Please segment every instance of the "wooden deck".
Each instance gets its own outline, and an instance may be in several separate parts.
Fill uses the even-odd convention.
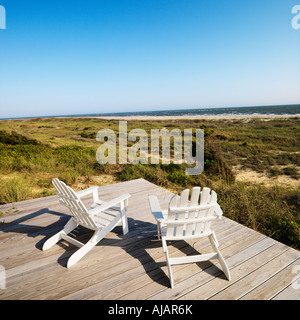
[[[46,239],[61,229],[69,218],[65,209],[60,205],[56,196],[26,201],[14,204],[19,212],[1,215],[0,219],[6,221],[0,224],[0,265],[5,268],[6,278],[5,289],[0,288],[0,300],[21,299],[130,299],[134,300],[149,299],[161,300],[190,299],[300,299],[299,278],[297,283],[296,272],[300,265],[300,252],[226,218],[216,221],[214,227],[223,254],[231,271],[232,281],[228,282],[218,267],[218,261],[173,266],[175,288],[170,290],[164,254],[160,242],[157,238],[155,221],[151,214],[147,198],[150,193],[158,196],[164,210],[173,194],[142,179],[131,181],[100,187],[99,192],[101,199],[108,200],[125,192],[131,194],[128,213],[130,233],[123,237],[121,226],[116,228],[78,263],[70,269],[66,269],[67,258],[77,249],[63,240],[46,252],[41,251],[42,245]],[[201,239],[190,243],[176,242],[170,248],[173,255],[192,254],[196,250],[205,253],[212,249],[207,239]],[[81,241],[90,238],[90,231],[83,229],[76,231]],[[9,209],[8,205],[0,210]]]

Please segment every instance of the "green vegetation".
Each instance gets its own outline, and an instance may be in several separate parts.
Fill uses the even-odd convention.
[[[300,188],[291,189],[281,186],[272,187],[272,188],[259,185],[249,185],[239,182],[231,185],[223,184],[215,189],[218,195],[219,203],[223,209],[226,216],[238,222],[290,246],[300,249]]]
[[[26,137],[14,131],[10,134],[5,131],[1,130],[0,133],[0,143],[1,143],[9,145],[39,145],[42,144],[35,139],[29,139]]]
[[[300,211],[299,173],[300,161],[300,120],[295,118],[264,121],[260,119],[244,120],[187,120],[143,121],[133,120],[128,122],[128,132],[135,128],[144,128],[150,134],[150,130],[164,127],[168,129],[201,128],[205,133],[205,171],[199,176],[186,176],[185,165],[172,163],[168,165],[162,164],[155,165],[131,164],[124,165],[98,164],[96,160],[96,151],[100,144],[95,138],[98,130],[109,128],[118,133],[119,121],[114,120],[79,118],[44,118],[34,119],[6,120],[0,122],[0,205],[55,194],[51,182],[55,176],[77,189],[83,188],[96,184],[101,184],[101,177],[108,176],[112,177],[112,182],[142,178],[175,192],[195,186],[208,186],[216,191],[225,216],[300,250]],[[236,179],[236,166],[241,170],[251,170],[264,176],[272,181],[271,185],[254,183],[246,180]],[[279,183],[279,178],[288,179],[289,185]],[[132,146],[135,142],[128,142],[128,147]],[[173,151],[171,143],[171,156]]]
[[[284,166],[293,165],[300,166],[300,157],[299,153],[300,141],[300,122],[298,118],[286,119],[275,119],[268,121],[264,121],[260,119],[254,119],[248,122],[240,120],[235,120],[229,121],[224,125],[215,128],[216,137],[222,142],[222,150],[225,156],[225,160],[231,165],[241,165],[245,168],[249,168],[258,172],[263,172],[275,166]]]

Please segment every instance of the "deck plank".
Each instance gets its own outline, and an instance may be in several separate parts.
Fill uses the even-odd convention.
[[[281,270],[272,277],[264,282],[259,286],[252,290],[241,298],[241,300],[268,300],[276,297],[282,291],[286,290],[293,281],[294,277],[295,277],[295,273],[293,273],[293,268],[300,265],[300,260],[299,258]],[[299,296],[300,299],[300,292],[298,292]],[[296,291],[295,289],[292,290]]]
[[[130,181],[99,187],[99,197],[106,201],[125,193],[131,193],[128,212],[129,233],[123,237],[121,226],[116,227],[102,241],[71,269],[66,268],[67,260],[77,248],[63,240],[46,252],[40,251],[46,239],[61,229],[70,217],[69,213],[58,201],[58,196],[53,196],[19,202],[12,205],[19,211],[5,214],[0,218],[6,222],[0,224],[0,265],[4,267],[6,272],[6,289],[0,289],[0,300],[19,299],[153,299],[161,300],[176,299],[298,299],[300,295],[292,284],[293,279],[292,268],[300,264],[300,252],[226,218],[215,222],[214,229],[220,243],[220,248],[230,268],[233,280],[229,282],[225,279],[216,261],[174,266],[175,289],[170,289],[165,259],[161,244],[156,235],[156,225],[148,203],[148,195],[153,194],[158,196],[162,209],[166,209],[172,193],[143,179]],[[175,257],[182,253],[191,254],[196,251],[207,254],[211,248],[207,238],[191,242],[177,242],[170,246],[170,254]],[[82,228],[73,232],[80,241],[86,242],[92,233]],[[91,197],[84,197],[84,201],[88,206],[91,202]],[[13,206],[9,204],[4,206],[1,210],[6,211]]]

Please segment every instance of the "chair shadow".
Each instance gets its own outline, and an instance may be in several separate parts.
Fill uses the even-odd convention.
[[[120,246],[126,253],[130,254],[133,258],[138,259],[148,275],[150,275],[153,280],[166,285],[168,282],[168,278],[163,279],[163,275],[166,277],[165,273],[160,269],[161,263],[157,263],[147,252],[147,249],[151,249],[153,247],[159,247],[159,243],[155,239],[156,225],[138,220],[128,218],[129,232],[127,235],[123,235],[122,226],[116,226],[111,232],[115,233],[118,237],[118,239],[103,238],[96,246]],[[41,250],[45,241],[56,233],[63,229],[64,226],[71,217],[70,215],[55,211],[48,208],[44,208],[24,216],[10,222],[0,222],[0,231],[3,232],[8,233],[12,232],[26,235],[27,237],[34,238],[42,236],[44,237],[35,244],[36,249]],[[60,241],[56,244],[66,251],[59,257],[57,261],[59,265],[66,267],[68,259],[78,248],[70,244],[63,241]],[[60,218],[50,225],[42,226],[27,224],[25,222],[32,219],[41,217],[46,214],[52,214],[57,216]],[[71,235],[80,241],[84,242],[89,240],[93,233],[93,231],[80,226],[72,231]],[[159,269],[161,277],[156,276],[155,278],[151,276],[155,269]],[[139,253],[135,252],[137,247],[140,248]],[[139,243],[142,239],[143,243]],[[123,244],[125,240],[126,245]]]
[[[127,235],[123,235],[122,226],[116,226],[111,232],[117,235],[119,239],[111,239],[103,238],[96,246],[102,246],[121,247],[124,251],[135,259],[139,260],[144,269],[145,273],[152,279],[152,281],[164,286],[170,287],[170,282],[167,270],[167,268],[165,273],[162,268],[166,266],[166,261],[162,262],[158,262],[146,251],[148,250],[158,248],[163,252],[161,241],[157,236],[157,225],[152,223],[142,221],[131,218],[128,218],[129,232]],[[202,253],[198,251],[191,245],[184,241],[170,241],[169,243],[184,255],[198,255]],[[84,242],[89,240],[92,235],[91,231],[83,227],[78,227],[78,228],[73,235],[77,239]],[[58,262],[61,266],[66,267],[67,261],[71,254],[77,250],[73,245],[69,245],[75,249],[73,251],[65,245],[67,251],[59,257]],[[207,271],[207,264],[201,262],[195,263],[199,268],[199,272],[202,271],[206,272],[213,276],[217,273],[223,273],[215,264],[212,272],[209,268]],[[126,241],[130,243],[124,245]],[[62,245],[61,241],[58,245]]]
[[[111,231],[117,235],[118,239],[104,238],[96,246],[116,246],[121,247],[124,251],[135,259],[139,260],[144,269],[146,274],[155,282],[170,288],[169,276],[160,268],[166,265],[166,262],[156,262],[147,251],[151,249],[162,248],[161,242],[157,237],[157,228],[156,224],[135,219],[128,217],[129,233],[123,236],[122,226],[117,226]],[[8,223],[0,223],[0,231],[9,233],[10,232],[21,233],[33,238],[44,235],[43,239],[39,240],[34,246],[41,251],[45,241],[63,228],[71,216],[66,214],[51,210],[48,208],[44,208]],[[46,214],[51,214],[59,216],[59,219],[50,225],[42,226],[23,224],[26,221],[43,215]],[[66,251],[57,260],[59,265],[66,267],[68,259],[78,248],[71,244],[67,244],[63,241],[59,241],[57,244]],[[80,241],[84,242],[89,240],[94,232],[83,227],[79,226],[70,234]],[[173,241],[172,245],[185,254],[200,254],[193,247],[183,241]],[[201,263],[197,263],[199,267],[203,270]]]
[[[11,232],[25,234],[29,237],[34,238],[38,236],[45,236],[49,235],[57,230],[58,231],[60,230],[62,225],[66,223],[71,216],[66,214],[51,210],[47,208],[44,208],[37,211],[24,216],[10,222],[0,222],[0,231],[8,233]],[[44,227],[40,226],[27,224],[23,224],[23,222],[36,218],[45,214],[51,214],[59,216],[59,220],[55,221],[53,224]],[[41,244],[45,240],[40,240],[36,245],[37,248],[41,248]]]

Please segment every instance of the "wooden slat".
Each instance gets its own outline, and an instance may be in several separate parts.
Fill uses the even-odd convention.
[[[84,244],[73,238],[67,235],[63,234],[62,233],[62,238],[67,241],[80,248],[81,248]]]
[[[136,262],[135,266],[132,264],[125,272],[119,273],[119,269],[117,267],[109,272],[114,272],[115,275],[106,280],[106,292],[97,293],[97,299],[102,299],[106,296],[109,298],[116,297],[116,291],[118,291],[120,296],[125,294],[131,288],[133,284],[137,284],[143,292],[148,292],[147,287],[145,291],[143,288],[148,283],[152,283],[151,279],[147,273],[145,273],[145,268],[150,275],[157,274],[161,277],[166,278],[165,284],[168,284],[168,279],[163,272],[159,272],[156,261],[160,259],[164,259],[164,254],[161,247],[160,242],[156,242],[156,246],[154,248],[154,252],[145,245],[142,249],[146,248],[146,251],[149,252],[149,255],[145,254],[140,257]],[[98,284],[94,284],[90,289],[85,286],[81,293],[84,293],[85,297],[90,297],[95,296],[98,289],[102,287],[102,283]],[[186,243],[182,242],[180,244],[180,248],[186,248]],[[118,283],[118,290],[114,290],[114,283]],[[73,299],[77,294],[68,296],[68,299]],[[176,248],[173,248],[172,253],[176,252]],[[133,255],[139,256],[136,251]],[[154,283],[158,284],[162,281],[159,281]],[[138,261],[143,261],[143,266],[142,264]],[[189,250],[193,247],[188,246]],[[111,290],[115,291],[111,294]],[[136,294],[139,295],[140,291]],[[208,246],[208,240],[206,244]],[[106,278],[104,276],[103,280]]]
[[[171,265],[182,264],[188,263],[192,263],[201,262],[214,259],[217,259],[218,255],[215,253],[207,253],[209,254],[197,255],[183,257],[179,257],[171,258],[169,260]]]
[[[199,187],[194,187],[192,190],[191,194],[190,207],[195,207],[199,205],[199,199],[201,188]],[[188,236],[192,235],[193,232],[195,227],[195,223],[188,223],[186,226],[186,235]],[[189,211],[188,215],[188,219],[190,220],[195,218],[197,213],[197,211]]]
[[[299,258],[290,264],[286,267],[280,270],[272,277],[268,279],[251,291],[243,296],[240,300],[263,300],[276,299],[276,296],[280,298],[281,292],[285,291],[290,285],[293,290],[295,295],[293,299],[296,299],[297,288],[299,288],[299,285],[293,288],[292,284],[296,275],[292,270],[300,265],[300,260]],[[298,296],[300,299],[300,290],[298,290]]]
[[[123,295],[121,299],[139,299],[148,299],[154,296],[154,299],[169,299],[163,295],[171,295],[171,299],[176,299],[182,295],[196,288],[201,284],[212,279],[212,277],[221,273],[220,269],[210,262],[205,262],[200,265],[196,264],[183,266],[174,267],[173,273],[176,284],[173,289],[169,289],[169,282],[167,276],[165,276],[166,281],[162,284],[159,282],[155,282],[149,283],[146,287],[145,285],[138,290]],[[235,255],[239,252],[240,248],[234,241],[233,237],[240,238],[241,234],[238,235],[230,229],[232,236],[227,234],[228,238],[223,239],[218,235],[219,239],[221,239],[221,250],[228,260],[228,251]],[[255,242],[262,239],[262,236],[255,235],[255,237],[247,235],[247,244]],[[203,252],[207,250],[202,244]],[[167,270],[164,268],[165,275],[167,274]],[[160,297],[155,297],[156,293]],[[160,296],[159,291],[163,294]]]
[[[286,288],[276,295],[272,300],[300,300],[300,293],[299,286],[299,282],[297,283],[292,283]]]
[[[259,243],[258,247],[261,251],[257,254],[249,259],[239,264],[232,268],[231,261],[230,259],[226,259],[231,269],[232,279],[231,283],[229,283],[220,278],[211,279],[208,283],[181,297],[181,299],[210,299],[208,298],[217,299],[222,299],[224,296],[224,292],[227,292],[227,297],[232,296],[232,299],[236,299],[240,297],[234,287],[235,286],[243,283],[242,279],[263,265],[267,262],[272,261],[274,258],[288,250],[284,245],[279,244],[275,244],[266,237],[266,241],[274,244],[269,247],[265,250],[265,245],[263,242]],[[244,294],[249,288],[246,284],[239,288]],[[251,250],[255,250],[252,247]],[[264,244],[263,246],[260,245]]]
[[[286,250],[285,246],[277,245],[283,248],[283,252],[271,258],[267,261],[265,254],[263,260],[267,262],[263,264],[260,260],[258,265],[252,262],[249,266],[253,271],[240,279],[240,280],[212,297],[212,299],[239,299],[250,291],[257,287],[262,283],[266,281],[271,277],[279,270],[287,266],[290,262],[295,260],[299,255],[295,250],[291,249]]]

